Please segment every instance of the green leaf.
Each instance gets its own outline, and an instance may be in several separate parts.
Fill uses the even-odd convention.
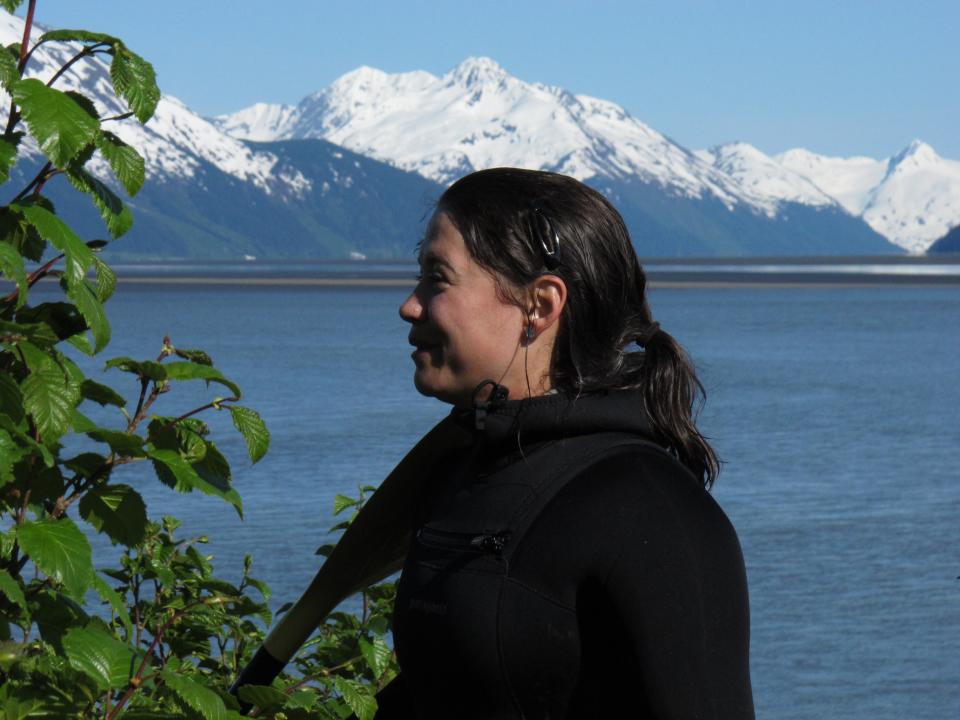
[[[28,521],[17,527],[18,541],[24,553],[29,556],[40,570],[49,577],[64,585],[69,594],[81,601],[92,580],[93,573],[91,548],[85,536],[69,518],[63,517],[58,520]]]
[[[238,493],[230,487],[228,483],[211,481],[210,477],[205,478],[175,450],[159,448],[148,449],[147,454],[153,461],[154,467],[159,479],[165,484],[180,492],[189,492],[196,489],[205,494],[218,497],[231,503],[238,511],[242,513],[242,504]]]
[[[98,427],[92,420],[82,413],[76,408],[72,408],[70,425],[75,432],[80,433],[85,433],[94,430]]]
[[[55,463],[54,458],[47,447],[41,444],[36,442],[29,434],[25,432],[12,421],[8,416],[0,414],[0,428],[4,429],[12,436],[18,437],[22,443],[39,454],[42,458],[46,467],[53,467]]]
[[[16,313],[16,321],[20,324],[20,328],[31,342],[40,347],[49,348],[59,342],[85,330],[87,325],[74,304],[63,302],[48,302],[32,307],[23,307]]]
[[[359,720],[372,720],[377,710],[377,702],[369,689],[357,682],[339,676],[335,678],[334,685],[347,704]]]
[[[116,285],[116,275],[112,268],[99,258],[95,256],[93,262],[96,275],[97,297],[102,302],[106,302],[114,293]]]
[[[0,591],[14,604],[25,610],[27,609],[27,604],[25,596],[19,582],[14,578],[4,569],[0,569]]]
[[[184,460],[192,464],[204,458],[207,450],[207,444],[203,437],[209,432],[206,424],[196,418],[180,419],[158,416],[152,419],[149,424],[147,434],[154,446],[158,448],[177,451]]]
[[[375,637],[372,643],[362,638],[359,639],[359,644],[363,657],[376,678],[379,679],[389,668],[392,657],[392,652],[383,639],[379,637]]]
[[[117,178],[131,197],[135,195],[142,186],[145,178],[145,163],[143,157],[131,146],[112,133],[104,131],[96,137],[96,146],[108,163]]]
[[[22,397],[19,387],[14,379],[8,374],[0,369],[0,412],[9,416],[15,423],[19,423],[23,416]]]
[[[40,346],[49,348],[56,344],[60,339],[51,327],[45,323],[31,323],[22,321],[23,313],[18,315],[18,322],[11,322],[0,320],[0,336],[3,344],[18,345],[24,350],[32,342]],[[41,352],[42,356],[46,358],[46,353]]]
[[[227,712],[222,699],[213,691],[194,681],[165,669],[160,675],[170,689],[174,691],[181,700],[188,706],[199,713],[206,720],[226,720]]]
[[[99,122],[66,93],[48,87],[39,80],[33,78],[15,82],[10,89],[12,97],[21,110],[22,115],[31,133],[35,137],[44,153],[57,167],[62,168],[69,164],[85,147],[93,142],[99,127]]]
[[[42,238],[48,241],[66,255],[67,263],[67,279],[70,284],[78,283],[84,279],[88,269],[93,263],[94,256],[92,252],[81,239],[61,220],[53,213],[38,205],[10,206],[21,211],[26,219],[39,233]]]
[[[21,697],[17,694],[12,697],[4,698],[0,709],[2,720],[21,720],[46,714],[42,707],[43,703],[35,698],[29,697]],[[3,0],[4,6],[15,4],[9,0]]]
[[[160,98],[160,92],[157,86],[155,72],[151,64],[128,49],[117,47],[109,70],[116,94],[125,100],[141,123],[146,123],[153,115]]]
[[[165,366],[168,380],[188,380],[201,379],[210,382],[216,382],[228,388],[238,399],[241,395],[241,391],[237,385],[223,376],[220,372],[211,366],[187,361],[168,362]]]
[[[85,379],[80,386],[80,393],[83,398],[97,403],[102,406],[111,405],[118,407],[125,407],[126,401],[124,398],[111,388],[107,386],[88,379]]]
[[[212,442],[205,442],[205,452],[203,458],[191,464],[205,485],[198,487],[202,492],[219,497],[231,503],[242,520],[243,510],[241,497],[231,486],[231,470],[228,462]]]
[[[66,90],[63,92],[72,99],[89,115],[97,121],[100,119],[99,113],[92,99],[89,97],[79,92],[71,90]],[[84,165],[92,156],[95,149],[95,144],[89,144],[84,147],[82,152],[74,159],[73,164],[80,166]]]
[[[111,329],[101,302],[93,285],[89,281],[83,280],[78,283],[68,285],[67,292],[68,297],[72,300],[83,317],[92,334],[94,342],[93,350],[94,354],[103,349],[109,342],[111,335]]]
[[[167,380],[167,372],[165,366],[155,361],[145,361],[139,362],[125,356],[121,357],[113,358],[106,362],[105,369],[116,368],[126,372],[130,372],[147,379],[157,381]]]
[[[114,485],[102,485],[86,493],[81,500],[79,506],[80,515],[98,531],[107,535],[113,543],[132,547],[142,541],[145,536],[147,524],[146,506],[141,496],[131,487],[121,484]]]
[[[134,637],[134,631],[131,619],[126,607],[124,599],[120,594],[110,587],[108,583],[102,578],[98,574],[94,573],[92,582],[92,586],[95,591],[110,607],[114,614],[122,623],[126,631],[128,641]]]
[[[0,428],[0,487],[16,480],[13,471],[15,464],[26,456],[31,454],[30,448],[24,447],[17,444],[13,439],[13,437],[7,430]],[[9,417],[4,418],[9,422]]]
[[[102,43],[112,46],[118,45],[123,46],[122,41],[115,37],[107,34],[76,29],[57,29],[45,33],[38,39],[38,44],[50,41],[72,41]]]
[[[18,70],[17,55],[11,52],[9,48],[0,47],[0,85],[9,90],[11,85],[19,81],[20,77]]]
[[[201,350],[175,348],[174,353],[178,356],[196,363],[204,365],[212,365],[213,361],[207,353]]]
[[[18,146],[22,133],[11,133],[0,138],[0,185],[9,179],[9,171],[16,162]],[[2,49],[0,49],[0,59],[4,56]]]
[[[8,278],[16,283],[18,290],[16,306],[20,307],[26,302],[28,294],[28,284],[22,256],[13,246],[0,240],[0,271]],[[6,180],[0,178],[0,184]]]
[[[77,334],[65,339],[68,343],[86,355],[91,357],[95,354],[94,349],[86,335],[82,334]]]
[[[0,206],[0,240],[9,244],[19,251],[24,258],[37,262],[41,260],[46,249],[46,244],[34,227],[27,222],[20,211],[10,206]]]
[[[264,581],[257,579],[248,577],[246,580],[247,584],[257,589],[265,601],[269,601],[272,594],[272,592],[268,584]]]
[[[242,701],[253,705],[263,710],[271,710],[283,707],[287,699],[287,695],[282,691],[270,686],[260,685],[246,685],[239,688],[239,696]]]
[[[270,433],[257,412],[242,406],[233,405],[229,407],[235,428],[240,432],[244,439],[252,462],[256,463],[268,450],[270,439]]]
[[[358,504],[358,501],[342,494],[336,494],[334,499],[333,510],[333,514],[337,515],[345,509]]]
[[[82,672],[93,680],[101,691],[125,688],[137,668],[136,654],[130,646],[114,637],[96,624],[92,623],[84,628],[74,628],[68,631],[63,640],[63,646],[71,666]]]
[[[84,479],[90,479],[102,472],[106,458],[101,454],[89,452],[85,452],[68,459],[62,460],[64,466]]]
[[[318,700],[318,694],[310,690],[299,690],[290,694],[288,702],[288,707],[300,708],[305,710],[309,710],[315,706]]]
[[[146,457],[146,452],[143,446],[144,440],[140,436],[102,428],[98,428],[87,432],[88,437],[97,441],[105,443],[110,446],[112,452],[124,457]]]
[[[32,418],[45,444],[50,445],[65,433],[70,423],[73,409],[79,399],[79,390],[62,368],[49,361],[32,370],[30,374],[22,381],[20,387],[24,400],[24,406]]]
[[[111,189],[101,181],[82,168],[74,167],[66,171],[66,175],[71,184],[78,190],[89,195],[104,221],[112,238],[116,239],[126,233],[133,224],[133,217],[129,209]]]

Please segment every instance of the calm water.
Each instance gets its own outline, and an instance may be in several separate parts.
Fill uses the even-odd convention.
[[[939,719],[960,717],[960,470],[956,459],[960,440],[960,289],[874,287],[857,289],[655,290],[651,303],[661,324],[685,343],[700,368],[710,396],[702,423],[727,463],[714,492],[739,531],[748,566],[753,620],[752,663],[758,718]],[[116,477],[143,489],[154,514],[166,511],[185,519],[188,529],[209,534],[220,575],[236,577],[243,553],[254,553],[256,574],[273,585],[276,605],[296,598],[320,565],[314,549],[327,540],[333,494],[378,481],[447,408],[414,393],[405,328],[395,313],[404,293],[401,289],[124,287],[108,306],[117,338],[104,355],[155,356],[165,332],[180,346],[206,348],[222,371],[244,387],[247,403],[261,412],[274,434],[270,453],[251,468],[225,414],[210,417],[235,468],[235,482],[245,501],[246,518],[242,523],[228,506],[210,497],[176,494],[161,487],[143,467],[121,467]],[[158,413],[183,412],[206,395],[200,383],[186,393],[169,393]],[[116,372],[107,381],[132,395],[134,382]],[[110,547],[97,546],[97,557],[109,561]]]

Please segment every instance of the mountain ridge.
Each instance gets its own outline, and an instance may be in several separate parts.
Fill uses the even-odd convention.
[[[283,123],[259,122],[258,139],[321,137],[444,184],[470,170],[499,165],[516,165],[563,172],[585,181],[598,175],[618,179],[636,176],[693,198],[717,197],[729,210],[740,204],[774,218],[782,209],[780,203],[798,203],[819,207],[833,204],[858,217],[890,241],[911,252],[923,251],[950,223],[960,222],[960,202],[952,198],[960,189],[960,164],[951,162],[943,182],[934,186],[936,214],[924,220],[922,208],[894,175],[885,188],[886,170],[920,155],[937,157],[927,144],[916,140],[891,159],[831,158],[798,148],[771,157],[744,143],[730,143],[706,150],[690,151],[635,118],[615,103],[585,95],[574,95],[561,88],[517,80],[490,58],[469,58],[440,77],[421,71],[391,74],[365,66],[341,76],[328,87],[307,95],[298,104],[283,106]],[[226,132],[244,137],[240,121],[246,110],[212,119]],[[748,155],[737,159],[729,149],[739,146]],[[475,107],[486,102],[489,110],[483,118]],[[541,122],[545,106],[552,122]]]
[[[269,142],[242,140],[224,132],[221,124],[201,117],[172,95],[163,95],[150,123],[120,122],[111,128],[145,156],[147,183],[131,203],[136,224],[114,252],[153,257],[346,257],[356,253],[379,258],[408,256],[423,231],[424,220],[448,179],[505,156],[513,165],[541,165],[581,177],[613,199],[623,214],[641,255],[722,255],[881,254],[898,250],[836,203],[812,208],[743,189],[741,183],[608,101],[516,79],[491,61],[471,60],[438,77],[421,71],[395,75],[364,67],[313,95],[298,113],[264,104],[256,108],[263,125],[312,122],[353,140],[353,150],[342,139],[294,138]],[[75,65],[56,82],[59,89],[92,89],[101,114],[117,114],[108,97],[108,67],[96,56]],[[84,210],[65,183],[54,181],[46,186],[61,212],[75,213],[85,236],[104,236],[97,214]],[[76,49],[49,43],[32,55],[27,74],[46,79]],[[431,90],[450,112],[424,125],[418,121],[426,98],[405,93],[410,87]],[[367,143],[363,134],[382,120],[385,108],[408,121]],[[0,15],[0,42],[18,42],[23,20]],[[21,146],[21,175],[42,160],[37,147]],[[408,164],[376,158],[392,145],[407,152]],[[113,182],[102,158],[95,154],[89,168],[109,183]],[[417,155],[416,142],[432,148],[425,158]],[[424,167],[436,174],[425,178]]]

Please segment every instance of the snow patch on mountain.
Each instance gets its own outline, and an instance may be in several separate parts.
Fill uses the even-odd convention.
[[[914,253],[923,252],[935,241],[960,222],[960,163],[942,158],[928,145],[919,141],[915,141],[903,151],[889,160],[886,174],[883,180],[873,191],[863,213],[864,219],[876,230]]]
[[[852,214],[860,216],[869,201],[871,192],[884,178],[887,168],[887,161],[863,157],[829,157],[816,154],[804,149],[792,149],[773,157],[781,166],[807,178],[822,190],[838,201]]]
[[[145,126],[132,119],[105,123],[104,128],[110,130],[137,149],[144,156],[147,177],[163,180],[169,177],[193,177],[204,161],[237,178],[252,183],[268,194],[277,190],[301,193],[311,185],[303,176],[284,179],[272,174],[278,158],[269,152],[254,152],[243,143],[192,111],[178,99],[168,95],[162,95],[153,118]],[[102,119],[126,112],[126,107],[114,97],[108,63],[96,56],[85,58],[71,66],[53,85],[58,90],[75,90],[91,96]],[[45,43],[33,54],[25,69],[25,77],[34,77],[46,81],[82,47],[79,43]],[[5,45],[22,40],[24,20],[3,12],[0,16],[0,42]],[[110,180],[111,173],[105,160],[97,152],[87,167],[99,177]],[[10,95],[0,90],[0,111],[5,119],[10,102]],[[31,33],[31,43],[35,43],[48,28],[35,24]],[[25,145],[24,153],[40,155],[35,145]]]
[[[738,142],[713,147],[707,150],[696,151],[696,155],[738,182],[742,188],[768,204],[773,212],[780,201],[794,202],[816,207],[834,205],[838,202],[804,176],[785,167],[753,146],[743,142]]]
[[[814,184],[835,198],[851,212],[861,216],[874,230],[912,253],[923,253],[934,241],[960,222],[960,163],[942,158],[927,143],[916,140],[890,159],[878,160],[862,157],[845,158],[827,157],[796,148],[775,157],[781,165],[809,178]]]
[[[697,198],[707,195],[720,199],[729,209],[742,202],[758,211],[769,212],[770,205],[743,191],[733,179],[638,120],[614,103],[550,86],[518,80],[489,58],[470,58],[440,77],[421,71],[391,74],[365,66],[343,76],[326,88],[303,99],[290,114],[281,106],[251,108],[215,119],[221,128],[243,138],[257,137],[274,139],[321,138],[444,184],[472,170],[500,166],[517,166],[557,171],[585,180],[598,176],[614,178],[634,178],[661,185],[672,193]],[[276,118],[272,130],[265,125],[268,117]]]
[[[277,128],[286,128],[295,111],[295,106],[261,103],[257,103],[252,106],[230,116],[219,116],[212,121],[230,136],[256,141],[270,141],[276,139],[277,133]]]

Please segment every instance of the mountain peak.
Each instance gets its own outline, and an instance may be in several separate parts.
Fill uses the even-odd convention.
[[[905,164],[915,166],[926,166],[938,162],[940,159],[935,150],[928,144],[918,139],[914,139],[910,144],[899,153],[890,159],[890,166],[891,170],[897,167]]]
[[[360,86],[374,82],[381,81],[387,77],[387,73],[379,69],[364,65],[357,68],[342,75],[334,81],[334,85]]]
[[[448,74],[452,80],[467,87],[488,82],[499,82],[509,75],[496,61],[488,57],[469,57],[454,68]]]

